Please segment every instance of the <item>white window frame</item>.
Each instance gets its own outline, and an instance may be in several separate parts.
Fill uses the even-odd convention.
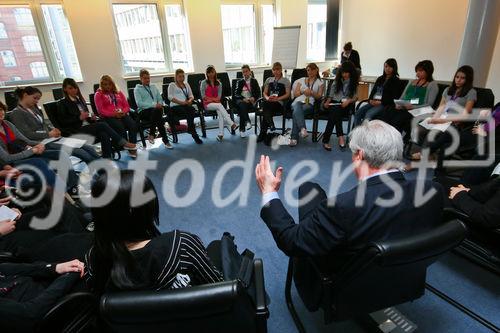
[[[12,6],[18,6],[20,7],[25,6],[31,10],[37,36],[40,42],[41,48],[49,74],[49,80],[40,80],[32,79],[34,80],[10,81],[4,81],[7,83],[6,87],[26,84],[49,84],[61,82],[64,78],[60,73],[57,65],[57,61],[55,57],[55,53],[51,50],[49,37],[42,11],[42,5],[61,5],[65,16],[67,18],[64,4],[64,0],[2,0],[1,5]],[[82,80],[84,80],[84,75],[82,71]]]
[[[269,66],[269,64],[265,63],[264,50],[264,42],[263,37],[264,37],[262,17],[262,5],[273,5],[273,14],[274,26],[277,26],[276,13],[276,8],[275,4],[273,0],[222,0],[220,5],[253,5],[254,9],[255,29],[256,37],[255,41],[256,55],[256,63],[252,64],[247,64],[254,67]],[[226,69],[229,70],[236,69],[240,69],[243,63],[226,63]]]
[[[166,18],[165,7],[167,5],[181,5],[183,15],[186,22],[186,26],[188,37],[188,43],[189,41],[188,49],[191,53],[191,60],[192,66],[194,66],[192,56],[191,38],[184,4],[182,0],[145,0],[147,1],[139,0],[111,0],[109,2],[110,10],[113,22],[113,27],[116,38],[115,37],[116,46],[119,51],[121,60],[123,52],[118,36],[117,23],[113,11],[113,5],[128,5],[132,4],[149,5],[155,5],[160,25],[165,65],[165,70],[151,71],[149,72],[153,75],[159,75],[170,74],[175,70],[172,65],[172,54],[171,56]],[[124,72],[123,61],[121,65],[122,69],[122,74],[124,78],[137,77],[139,73],[138,71],[130,72]]]
[[[8,35],[6,30],[5,28],[5,24],[2,22],[0,22],[0,27],[3,27],[1,28],[0,29],[1,33],[2,32],[0,35],[0,39],[8,39]]]

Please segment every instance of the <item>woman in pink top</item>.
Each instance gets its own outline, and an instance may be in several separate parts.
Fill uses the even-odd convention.
[[[213,66],[208,66],[206,70],[206,78],[208,79],[202,81],[200,85],[200,91],[202,96],[204,108],[207,110],[214,110],[217,112],[219,121],[219,133],[217,137],[217,141],[222,141],[223,137],[224,129],[224,121],[231,128],[232,132],[238,128],[238,127],[233,121],[224,107],[221,103],[222,89],[221,83],[217,80],[216,71]]]
[[[137,140],[137,136],[138,128],[136,123],[129,115],[130,108],[126,97],[117,87],[110,75],[103,75],[100,80],[100,87],[95,94],[95,103],[100,117],[106,121],[112,128],[124,138],[127,139],[127,132],[128,132],[128,141],[135,144]],[[131,157],[136,157],[136,151],[129,151]]]

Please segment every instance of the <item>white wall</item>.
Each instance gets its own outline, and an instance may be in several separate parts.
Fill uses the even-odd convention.
[[[420,60],[431,59],[435,66],[435,77],[439,80],[449,81],[456,70],[465,23],[468,0],[344,0],[342,6],[341,42],[352,41],[354,46],[360,53],[364,75],[381,75],[383,61],[390,56],[398,59],[401,77],[414,77],[414,65]],[[91,93],[94,84],[103,73],[112,75],[122,89],[126,86],[122,73],[121,61],[115,36],[110,2],[106,0],[64,0],[63,4],[71,27],[84,80],[81,86],[83,94]],[[192,46],[195,72],[203,72],[208,64],[215,65],[220,72],[224,67],[224,57],[220,18],[220,8],[221,0],[183,0],[188,21]],[[275,0],[277,20],[282,26],[301,25],[302,29],[299,45],[298,66],[304,66],[306,62],[306,50],[307,0]],[[497,102],[500,98],[500,35],[497,40],[487,86],[494,90]],[[57,85],[39,86],[44,94],[42,102],[52,100],[52,88]],[[160,84],[161,76],[152,78],[153,83]],[[254,69],[258,79],[261,75],[262,69]],[[321,69],[328,67],[327,63],[318,63]],[[3,100],[3,92],[0,96]]]
[[[496,41],[495,48],[490,69],[487,83],[487,87],[492,89],[495,96],[495,103],[500,101],[500,32],[498,32]]]
[[[419,60],[429,59],[433,61],[435,69],[434,77],[439,80],[450,81],[457,67],[459,55],[466,17],[468,0],[421,0],[417,1],[409,0],[344,0],[342,4],[342,18],[341,41],[342,46],[346,41],[352,41],[354,48],[358,50],[360,54],[363,75],[381,75],[384,61],[391,57],[397,59],[401,77],[410,78],[415,77],[414,66]]]

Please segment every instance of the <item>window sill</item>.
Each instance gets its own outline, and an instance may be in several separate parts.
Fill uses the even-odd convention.
[[[0,91],[9,90],[13,90],[17,88],[18,87],[25,87],[29,86],[36,87],[46,87],[55,86],[60,87],[62,86],[62,82],[45,82],[41,83],[27,83],[16,85],[12,85],[0,86]],[[84,82],[83,80],[78,80],[77,83],[80,84]]]

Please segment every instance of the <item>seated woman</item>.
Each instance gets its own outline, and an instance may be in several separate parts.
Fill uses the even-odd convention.
[[[48,119],[44,119],[44,115],[37,105],[42,95],[41,91],[37,88],[28,86],[23,88],[17,88],[15,92],[19,102],[18,106],[9,113],[9,120],[18,128],[20,132],[30,140],[39,141],[49,138],[57,138],[61,137],[61,131],[53,126]],[[95,160],[101,158],[92,146],[86,144],[79,148],[73,148],[71,154],[88,164]],[[51,150],[60,150],[62,146],[56,143],[49,143],[45,146]]]
[[[346,143],[343,132],[342,120],[346,115],[351,104],[357,100],[357,90],[359,79],[358,73],[353,63],[348,61],[342,64],[338,72],[328,95],[323,105],[324,109],[328,112],[328,119],[323,138],[323,148],[328,151],[333,150],[329,142],[333,129],[336,128],[336,133],[338,140],[338,144],[341,150],[345,149]]]
[[[61,126],[60,130],[63,136],[69,136],[77,134],[86,134],[92,136],[100,141],[102,149],[102,154],[104,158],[112,158],[113,153],[112,144],[125,149],[129,150],[131,155],[134,156],[136,151],[136,145],[124,139],[105,122],[96,122],[95,115],[91,117],[86,103],[75,80],[71,78],[65,78],[62,85],[65,98],[59,100],[57,104],[58,110],[56,116],[57,121]]]
[[[45,160],[59,160],[66,164],[69,171],[68,177],[66,185],[71,194],[76,194],[80,191],[78,184],[78,177],[73,168],[70,158],[66,152],[60,149],[56,150],[46,149],[45,145],[36,141],[31,140],[27,138],[11,123],[5,120],[5,106],[0,101],[0,163],[17,165],[22,163],[31,157],[39,157]]]
[[[248,113],[255,108],[256,101],[260,98],[261,90],[257,80],[253,77],[251,69],[248,65],[244,65],[241,67],[243,78],[237,81],[236,88],[234,92],[234,100],[239,112],[240,121],[239,128],[241,137],[246,137],[245,131],[251,129],[252,125]]]
[[[117,87],[110,75],[103,75],[100,80],[100,87],[95,94],[95,104],[101,118],[105,120],[106,123],[126,140],[128,131],[128,139],[131,144],[136,144],[138,128],[136,123],[129,115],[130,108],[126,97]],[[135,157],[136,155],[134,151],[128,151]]]
[[[184,82],[185,78],[185,72],[181,69],[177,69],[175,73],[175,81],[169,84],[168,89],[168,97],[170,101],[170,115],[173,119],[173,122],[177,122],[180,119],[187,118],[188,127],[188,131],[192,136],[194,141],[198,144],[202,144],[203,142],[196,131],[195,124],[194,125],[195,110],[193,106],[194,97],[190,85],[186,82]],[[175,130],[175,126],[173,126],[172,130]]]
[[[140,78],[141,84],[137,84],[134,90],[134,96],[137,106],[139,114],[139,118],[144,121],[150,122],[151,126],[149,132],[148,141],[153,144],[156,137],[156,128],[158,131],[166,148],[171,149],[173,148],[169,141],[165,128],[165,122],[163,118],[164,114],[164,109],[163,100],[156,86],[150,84],[150,73],[145,69],[140,69]]]
[[[400,84],[397,61],[393,58],[390,58],[385,61],[383,73],[380,77],[378,77],[371,91],[368,104],[363,106],[358,109],[354,116],[354,126],[359,126],[364,119],[369,121],[373,119],[383,111],[385,107],[394,107],[394,100],[400,96],[398,91]]]
[[[76,259],[67,262],[50,264],[41,262],[29,264],[25,263],[4,263],[0,264],[0,330],[3,332],[31,332],[35,331],[36,325],[51,308],[64,296],[69,293],[83,274],[84,270],[84,264]]]
[[[436,124],[451,121],[453,121],[452,128],[459,132],[460,145],[471,145],[475,143],[475,137],[472,131],[473,123],[469,122],[461,122],[461,120],[467,120],[477,99],[477,95],[476,91],[473,87],[473,67],[465,65],[458,68],[453,78],[451,86],[446,88],[443,92],[440,104],[437,110],[432,117],[427,121],[431,124]],[[444,149],[451,145],[452,141],[452,137],[449,131],[432,133],[419,126],[419,143],[421,143],[423,148],[430,148],[430,155],[439,150],[444,155]],[[421,152],[412,153],[412,160],[421,160]],[[457,110],[458,107],[463,109]]]
[[[238,127],[233,121],[227,111],[221,103],[222,93],[222,84],[217,78],[216,69],[212,66],[208,66],[206,70],[206,79],[200,83],[200,90],[203,102],[204,108],[207,110],[214,110],[217,112],[219,123],[219,132],[217,139],[220,143],[223,139],[224,129],[224,123],[229,126],[230,126],[231,132],[237,129]]]
[[[315,63],[309,63],[306,68],[308,77],[298,79],[294,85],[294,96],[295,98],[291,106],[293,113],[293,126],[291,134],[290,146],[296,146],[299,138],[299,133],[302,138],[306,138],[308,134],[306,127],[305,118],[306,114],[312,114],[315,101],[320,100],[323,95],[324,85],[319,75],[319,69]]]
[[[415,70],[417,79],[409,82],[401,96],[400,99],[407,102],[403,105],[397,105],[394,107],[385,108],[378,118],[392,125],[400,131],[405,133],[404,138],[405,143],[409,142],[411,134],[411,124],[414,117],[407,111],[416,108],[427,106],[432,106],[437,96],[439,89],[437,84],[432,77],[434,70],[433,63],[429,60],[422,60],[415,66]]]
[[[272,67],[273,76],[268,78],[264,83],[262,110],[263,114],[260,132],[258,136],[257,142],[261,142],[265,140],[269,128],[274,129],[273,117],[276,113],[282,115],[284,103],[290,98],[291,92],[291,84],[289,80],[283,76],[282,66],[280,62],[275,62]]]
[[[154,290],[179,288],[222,281],[222,275],[212,264],[203,245],[198,237],[189,233],[176,230],[162,234],[158,231],[159,219],[159,203],[153,184],[147,177],[134,175],[133,170],[123,170],[108,174],[103,174],[96,179],[92,187],[92,198],[97,201],[104,191],[115,194],[107,205],[93,205],[92,212],[94,224],[95,242],[85,259],[87,270],[84,276],[88,285],[97,294],[115,290]],[[153,192],[155,196],[146,202],[131,207],[132,189],[141,189],[146,193]]]

